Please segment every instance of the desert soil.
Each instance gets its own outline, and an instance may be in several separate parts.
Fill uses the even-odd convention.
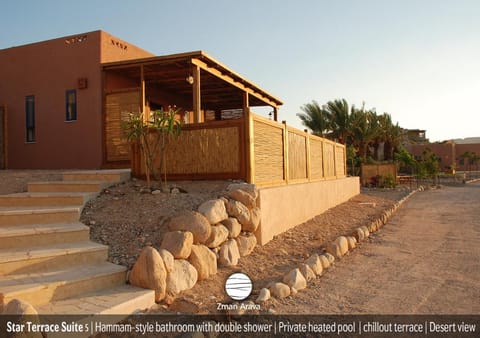
[[[480,286],[479,243],[479,211],[472,202],[480,200],[480,188],[478,184],[457,188],[445,188],[418,193],[400,209],[387,225],[364,242],[354,251],[339,261],[322,276],[309,283],[308,288],[291,297],[281,300],[272,299],[263,304],[260,313],[479,313]],[[147,312],[154,313],[182,312],[207,314],[218,312],[216,303],[231,303],[224,290],[225,279],[233,272],[245,272],[253,281],[254,289],[250,299],[254,300],[260,289],[273,280],[280,280],[283,275],[314,253],[321,253],[326,244],[338,235],[350,233],[356,227],[368,224],[410,191],[405,186],[395,190],[365,190],[358,196],[276,237],[264,246],[258,246],[251,255],[242,258],[237,267],[221,268],[216,276],[200,282],[191,289],[181,294],[171,305],[156,304]],[[144,245],[159,247],[169,217],[184,209],[194,209],[205,200],[221,196],[231,181],[174,182],[184,192],[176,194],[160,193],[155,195],[140,192],[146,183],[137,179],[106,189],[98,198],[86,204],[81,220],[91,228],[91,239],[110,246],[109,260],[131,268]],[[0,171],[0,194],[25,191],[27,182],[38,180],[54,180],[60,178],[60,171]]]
[[[224,282],[231,273],[239,271],[244,272],[252,278],[254,285],[252,300],[258,294],[259,290],[273,280],[279,280],[281,276],[313,253],[320,252],[322,247],[338,235],[348,233],[355,227],[368,224],[396,201],[407,194],[408,190],[403,188],[396,190],[379,190],[367,191],[336,207],[276,237],[264,246],[258,246],[252,254],[241,259],[238,266],[231,268],[221,268],[215,277],[199,282],[194,288],[183,293],[169,306],[159,304],[152,307],[151,312],[176,312],[215,313],[218,302],[230,302],[224,290]],[[145,181],[134,180],[107,189],[101,193],[99,197],[89,202],[84,208],[81,221],[90,226],[90,234],[92,240],[109,246],[109,261],[131,268],[143,247],[150,245],[159,248],[169,218],[184,209],[196,209],[203,201],[221,196],[231,182],[225,181],[174,182],[176,187],[185,192],[175,194],[167,193],[154,194],[141,192],[145,185]],[[25,191],[27,182],[31,181],[60,179],[60,171],[2,171],[0,175],[0,194]],[[273,311],[280,305],[275,301],[270,301],[262,307],[262,312]],[[296,297],[282,301],[281,303],[296,302]]]
[[[280,313],[394,314],[480,314],[480,210],[477,205],[480,200],[480,182],[459,187],[444,187],[415,194],[405,203],[381,230],[373,234],[368,242],[335,264],[334,268],[319,279],[310,284],[306,292],[299,292],[295,298],[275,303],[275,309]]]

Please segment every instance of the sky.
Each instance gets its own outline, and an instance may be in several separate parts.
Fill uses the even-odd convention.
[[[427,130],[427,137],[432,141],[479,136],[480,60],[480,0],[293,0],[202,0],[84,0],[80,1],[50,0],[1,0],[0,49],[70,35],[101,29],[157,55],[202,50],[284,102],[279,111],[279,118],[298,128],[303,128],[297,115],[303,105],[314,100],[322,104],[335,99],[344,98],[351,104],[373,108],[380,114],[387,112],[402,128]]]

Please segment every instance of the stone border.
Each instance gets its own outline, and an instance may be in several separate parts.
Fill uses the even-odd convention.
[[[218,267],[237,265],[240,258],[249,254],[253,251],[257,243],[254,233],[258,228],[261,212],[258,201],[258,191],[254,185],[242,183],[229,185],[225,197],[206,201],[198,207],[198,211],[188,211],[173,217],[169,223],[170,232],[167,232],[159,251],[152,247],[145,247],[127,277],[130,284],[149,289],[155,290],[155,301],[170,305],[181,292],[192,288],[198,281],[216,275]],[[308,282],[319,277],[334,264],[335,259],[339,259],[356,248],[357,243],[364,241],[373,233],[381,229],[404,202],[417,192],[426,190],[422,185],[398,201],[389,209],[385,210],[380,217],[369,224],[358,227],[349,234],[339,236],[333,241],[320,248],[321,254],[314,253],[310,257],[283,276],[282,280],[271,282],[265,287],[261,289],[255,302],[247,301],[254,307],[274,297],[281,299],[291,296],[308,287]]]
[[[349,252],[356,248],[356,244],[365,240],[370,236],[370,234],[379,230],[385,225],[392,216],[411,196],[420,191],[424,191],[425,187],[421,186],[398,201],[389,209],[383,212],[381,216],[367,225],[361,226],[348,235],[339,236],[333,241],[329,243],[323,249],[324,253],[320,254],[314,253],[309,258],[286,274],[281,281],[273,282],[269,283],[266,287],[262,288],[256,300],[256,303],[264,303],[272,297],[281,299],[289,296],[293,296],[300,290],[307,288],[308,281],[315,279],[323,275],[323,272],[329,268],[334,263],[335,259],[339,259]]]

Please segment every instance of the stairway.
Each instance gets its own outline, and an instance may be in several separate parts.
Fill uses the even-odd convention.
[[[53,182],[36,182],[28,184],[28,192],[8,195],[0,196],[0,314],[9,301],[16,298],[27,302],[34,306],[39,314],[128,314],[151,306],[154,301],[154,291],[134,287],[126,284],[126,268],[107,262],[108,247],[89,240],[89,228],[78,221],[82,210],[87,201],[97,196],[104,188],[129,179],[130,170],[102,170],[63,173],[63,181]]]

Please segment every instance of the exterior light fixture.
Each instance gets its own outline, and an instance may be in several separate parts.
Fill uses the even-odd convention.
[[[193,85],[194,81],[194,79],[192,75],[190,75],[186,78],[186,82],[190,84],[191,85]]]

